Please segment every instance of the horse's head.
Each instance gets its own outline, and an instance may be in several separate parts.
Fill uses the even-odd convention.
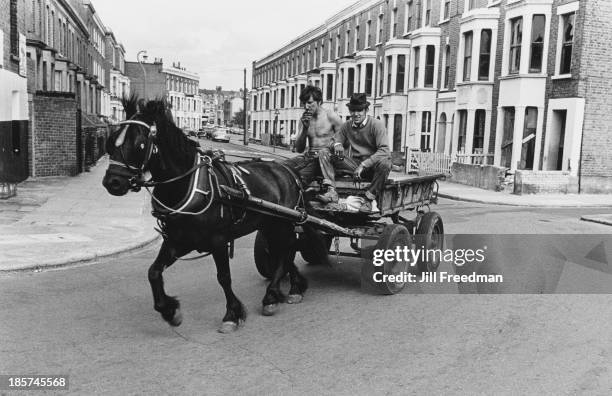
[[[156,153],[157,126],[155,114],[145,111],[145,106],[137,105],[138,101],[136,97],[132,97],[124,100],[124,106],[128,119],[119,123],[111,134],[107,142],[106,149],[109,156],[109,167],[103,180],[103,185],[110,194],[119,196],[124,195],[130,190],[135,191],[139,190],[144,180],[144,174],[148,169],[150,161]],[[146,104],[149,111],[152,106]]]

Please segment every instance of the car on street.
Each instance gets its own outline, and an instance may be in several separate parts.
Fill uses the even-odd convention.
[[[225,127],[217,127],[213,133],[212,134],[212,140],[215,141],[220,141],[229,142],[230,140],[230,136],[227,128]]]

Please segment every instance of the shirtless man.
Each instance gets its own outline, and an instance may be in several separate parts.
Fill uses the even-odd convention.
[[[328,149],[332,142],[333,137],[343,123],[338,115],[321,107],[322,101],[322,91],[317,87],[309,85],[302,90],[299,98],[304,107],[305,111],[300,120],[299,128],[295,143],[295,150],[299,153],[305,153],[285,161],[285,164],[297,172],[306,186],[310,184],[315,176],[321,173],[321,169],[319,161],[319,151]],[[305,151],[308,143],[308,151]]]

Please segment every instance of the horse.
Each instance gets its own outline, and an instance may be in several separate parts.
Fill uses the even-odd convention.
[[[151,193],[153,215],[157,218],[163,241],[156,258],[148,270],[148,277],[152,290],[155,310],[172,326],[179,326],[182,321],[179,300],[165,294],[162,272],[180,258],[194,251],[212,254],[217,269],[217,279],[226,296],[226,312],[219,330],[222,334],[232,332],[242,325],[247,315],[245,307],[232,290],[229,260],[234,240],[258,230],[262,232],[269,244],[270,262],[275,270],[262,301],[262,313],[267,316],[275,314],[281,302],[300,303],[308,285],[294,264],[296,237],[293,224],[285,219],[255,212],[228,201],[224,188],[229,187],[242,192],[245,197],[249,195],[290,208],[298,208],[303,201],[301,184],[292,170],[280,163],[254,159],[233,164],[225,161],[223,153],[200,150],[198,142],[189,138],[175,125],[167,103],[159,99],[144,102],[133,96],[123,101],[127,119],[119,123],[119,128],[110,134],[105,147],[110,159],[102,184],[111,195],[121,196],[145,186]],[[280,281],[289,272],[290,287],[288,299],[280,290]]]

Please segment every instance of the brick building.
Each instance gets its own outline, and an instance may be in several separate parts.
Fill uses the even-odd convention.
[[[162,59],[156,59],[152,62],[125,62],[126,74],[130,80],[132,91],[140,97],[149,99],[162,98],[171,104],[173,117],[176,124],[180,128],[195,131],[201,129],[202,109],[202,98],[199,93],[199,75],[188,71],[178,63],[174,63],[171,67],[164,66]]]
[[[28,86],[28,100],[31,117],[29,136],[29,174],[34,176],[73,175],[83,171],[105,152],[103,148],[107,132],[106,120],[112,115],[110,82],[111,54],[107,45],[107,31],[91,2],[87,0],[52,0],[44,2],[36,0],[28,3],[25,12],[27,32]]]
[[[28,127],[27,86],[26,29],[25,10],[26,4],[24,0],[0,0],[0,9],[4,11],[0,15],[0,194],[0,198],[7,198],[15,194],[14,184],[27,179],[28,147],[27,133]]]
[[[366,92],[372,105],[369,112],[384,121],[389,133],[389,144],[393,151],[414,150],[459,155],[470,161],[493,164],[515,173],[519,192],[555,191],[578,192],[612,192],[612,139],[608,131],[612,123],[611,114],[612,84],[605,73],[612,59],[605,47],[612,39],[612,30],[605,26],[612,17],[612,2],[604,0],[361,0],[334,15],[281,48],[253,63],[253,89],[251,93],[252,133],[255,137],[284,130],[285,136],[295,131],[301,112],[298,95],[306,84],[322,87],[324,104],[344,118],[349,117],[345,103],[353,92]]]
[[[109,98],[109,104],[110,110],[108,114],[110,120],[114,123],[125,119],[125,113],[121,101],[122,97],[128,97],[130,93],[130,80],[125,74],[125,50],[122,44],[117,41],[114,34],[111,30],[107,29],[105,38],[106,52],[106,57],[105,78],[108,82]]]

